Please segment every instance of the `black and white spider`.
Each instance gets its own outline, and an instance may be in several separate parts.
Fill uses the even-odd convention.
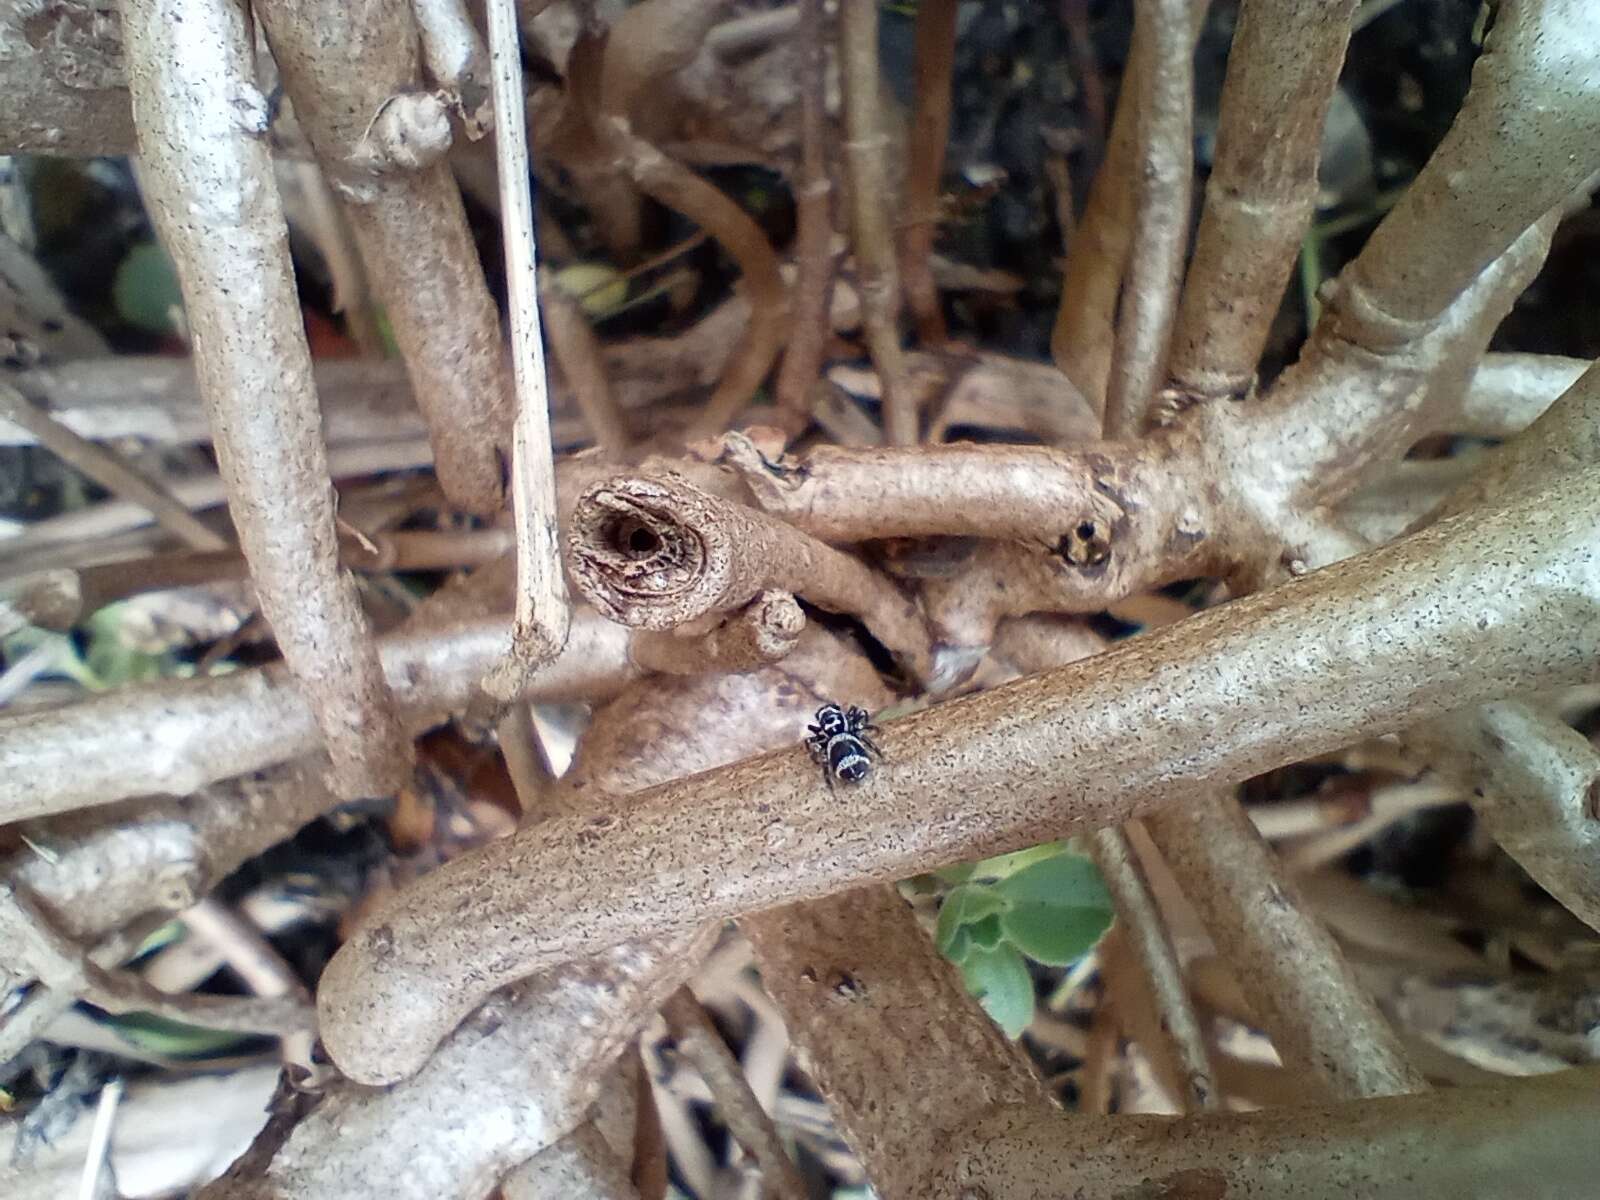
[[[882,753],[869,735],[875,730],[869,713],[854,705],[847,709],[830,702],[819,708],[815,715],[815,724],[808,726],[810,736],[805,740],[814,760],[823,765],[830,790],[834,788],[837,781],[853,784],[863,781],[869,772],[872,757],[883,758]]]

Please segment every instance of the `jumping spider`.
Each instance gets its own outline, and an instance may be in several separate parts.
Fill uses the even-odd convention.
[[[806,744],[814,760],[824,765],[825,777],[831,792],[838,781],[853,784],[863,781],[869,772],[872,757],[883,758],[882,753],[869,735],[875,731],[869,712],[853,705],[847,709],[830,702],[817,709]]]

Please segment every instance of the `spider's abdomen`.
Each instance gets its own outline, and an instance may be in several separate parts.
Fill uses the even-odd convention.
[[[833,737],[828,747],[828,767],[835,777],[849,783],[857,783],[866,777],[870,768],[870,762],[864,746],[854,737],[847,735]]]

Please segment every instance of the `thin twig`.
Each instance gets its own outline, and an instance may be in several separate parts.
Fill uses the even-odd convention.
[[[877,0],[842,0],[838,35],[844,97],[845,145],[851,212],[852,244],[862,296],[863,319],[872,360],[882,380],[884,440],[890,445],[911,446],[919,441],[919,417],[908,393],[899,330],[900,289],[890,217],[891,199],[887,162],[888,142],[880,107],[879,20]]]
[[[594,442],[606,457],[616,460],[625,459],[630,439],[627,421],[617,402],[606,371],[601,344],[581,306],[570,297],[540,269],[539,293],[545,327],[553,355],[574,396]]]
[[[1150,70],[1139,74],[1139,165],[1131,244],[1106,399],[1105,427],[1109,436],[1136,436],[1164,377],[1171,333],[1176,317],[1188,232],[1193,163],[1194,79],[1190,0],[1135,0],[1136,20],[1150,28]]]
[[[195,551],[226,550],[229,541],[194,516],[189,509],[160,484],[124,461],[122,457],[74,433],[8,383],[0,381],[0,417],[26,429],[40,444],[109,492],[140,505],[163,527]]]
[[[693,1066],[711,1090],[719,1112],[731,1132],[755,1160],[762,1173],[765,1190],[783,1200],[807,1200],[808,1190],[794,1163],[785,1150],[770,1117],[760,1106],[736,1060],[693,993],[682,987],[668,998],[661,1010],[678,1049]]]
[[[925,347],[936,347],[945,340],[946,332],[930,261],[938,223],[940,191],[949,128],[958,5],[957,0],[925,0],[917,6],[915,25],[915,108],[911,122],[904,204],[905,215],[900,227],[900,267],[904,280],[907,303],[916,324],[919,342]]]
[[[834,271],[832,199],[833,185],[828,173],[825,141],[828,131],[824,106],[824,77],[825,61],[823,0],[800,0],[799,11],[801,167],[795,186],[797,225],[794,253],[798,271],[793,298],[791,332],[776,384],[777,405],[797,432],[810,423],[811,395],[817,379],[829,330],[827,311]]]
[[[517,542],[517,594],[510,653],[484,680],[484,690],[502,705],[518,695],[536,670],[560,652],[567,638],[571,617],[556,527],[556,500],[546,370],[539,315],[533,216],[520,52],[514,0],[488,0],[491,64],[497,119],[495,135],[506,258],[516,410],[511,467],[511,483]]]
[[[1125,834],[1119,827],[1097,830],[1090,841],[1091,852],[1113,898],[1121,933],[1141,970],[1151,1004],[1159,1022],[1156,1029],[1133,1028],[1129,1031],[1141,1040],[1152,1061],[1170,1058],[1176,1070],[1165,1072],[1179,1083],[1177,1098],[1186,1113],[1218,1108],[1221,1098],[1206,1047],[1204,1033],[1187,994],[1179,961],[1143,872]]]

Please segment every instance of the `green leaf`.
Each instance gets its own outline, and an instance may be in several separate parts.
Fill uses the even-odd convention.
[[[1010,1038],[1019,1037],[1031,1021],[1035,1000],[1033,985],[1026,964],[1014,948],[1004,944],[991,951],[973,950],[960,966],[968,989],[980,1002],[985,1010]]]
[[[1038,845],[1014,852],[985,859],[975,864],[973,870],[980,878],[1003,879],[1041,860],[1052,858],[1063,852],[1064,843],[1056,841]]]
[[[996,918],[1007,940],[1029,958],[1049,966],[1066,966],[1078,960],[1096,945],[1111,923],[1112,913],[1109,908],[1074,907],[1029,904],[1017,906]]]
[[[946,954],[957,929],[980,921],[997,913],[1007,907],[1006,902],[985,886],[962,885],[953,889],[945,899],[940,910],[936,930],[936,943],[941,952]]]
[[[1003,915],[992,915],[982,920],[964,927],[973,948],[985,951],[991,951],[998,947],[1005,939],[1002,925]]]
[[[972,878],[975,872],[974,864],[967,863],[941,868],[934,872],[936,877],[951,885],[963,883]]]
[[[1060,907],[1089,907],[1111,909],[1111,901],[1097,870],[1089,858],[1073,853],[1058,853],[1052,857],[1035,863],[994,884],[994,890],[1014,904],[1042,904]]]
[[[972,941],[969,931],[971,927],[967,926],[958,926],[949,939],[948,947],[941,947],[941,952],[952,962],[960,966],[972,949]]]
[[[144,242],[133,246],[119,264],[112,286],[113,302],[119,315],[131,325],[151,333],[170,334],[182,327],[183,301],[175,269],[166,252],[156,242]]]

